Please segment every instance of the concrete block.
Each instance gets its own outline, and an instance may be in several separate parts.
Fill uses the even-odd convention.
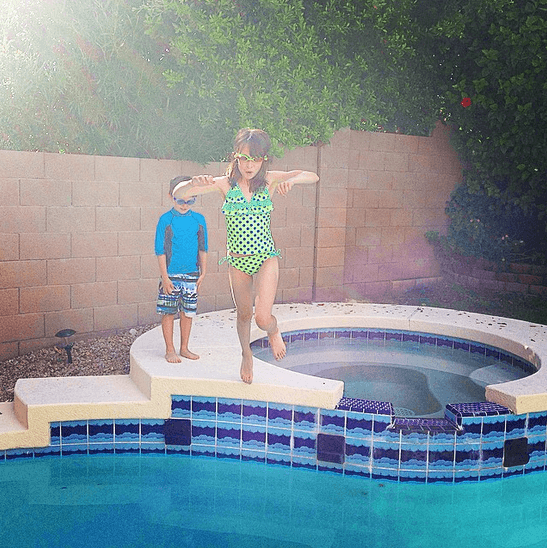
[[[368,174],[367,188],[370,190],[391,190],[393,187],[393,181],[394,177],[392,172],[382,171],[369,171]]]
[[[47,261],[47,277],[48,285],[69,285],[73,284],[94,282],[96,278],[95,269],[95,259],[91,258],[73,258],[69,259],[53,259]]]
[[[21,340],[44,337],[44,314],[28,313],[30,314],[20,314],[0,317],[0,342],[6,342],[21,341]]]
[[[2,197],[1,202],[3,206],[16,206],[20,205],[19,198],[19,179],[13,178],[0,178],[0,196]]]
[[[8,234],[27,233],[33,233],[44,232],[46,229],[46,207],[33,207],[29,206],[25,207],[7,206],[9,207],[0,207],[0,233]]]
[[[148,231],[150,232],[138,231],[140,232],[118,232],[118,253],[120,256],[129,255],[148,255],[154,253],[154,244],[155,232]]]
[[[379,151],[390,152],[395,149],[395,145],[397,134],[374,132],[370,132],[369,149],[372,151]]]
[[[71,236],[67,233],[47,233],[24,233],[20,235],[20,257],[22,260],[43,259],[68,258],[71,256]]]
[[[96,281],[99,282],[121,280],[133,280],[141,278],[141,257],[137,256],[116,256],[112,257],[98,257],[96,260]]]
[[[45,312],[64,310],[70,308],[70,287],[67,285],[56,285],[54,286],[28,287],[20,289],[20,308],[19,312],[23,314]]]
[[[138,182],[140,179],[140,159],[136,158],[101,156],[95,156],[95,179],[98,181],[115,181],[119,183],[126,182]]]
[[[14,261],[20,259],[19,241],[20,237],[19,234],[0,234],[0,261]]]
[[[101,232],[126,231],[136,231],[140,230],[140,208],[136,207],[96,207],[96,224],[92,230],[84,230],[84,232],[90,232],[94,230]]]
[[[93,316],[93,308],[87,308],[85,309],[69,309],[61,311],[45,313],[45,337],[54,337],[56,333],[60,330],[68,328],[74,329],[79,334],[90,333],[94,331]]]
[[[118,290],[118,281],[110,281],[108,282],[100,282],[80,284],[73,284],[71,287],[71,299],[70,308],[75,309],[90,309],[96,306],[104,306],[117,304]]]
[[[182,166],[180,160],[158,159],[152,159],[142,158],[140,161],[140,181],[148,183],[156,183],[163,184],[168,183],[173,178],[180,175],[192,175],[200,173],[194,170],[203,169],[199,163],[192,166],[191,173],[183,172]]]
[[[129,283],[125,282],[118,282],[118,292],[117,303],[119,304],[140,303],[149,302],[157,299],[158,283],[158,279],[141,279]]]
[[[72,154],[44,153],[45,172],[45,176],[52,179],[63,181],[72,181],[91,180],[94,178],[95,166],[95,157],[90,155]]]
[[[44,153],[40,152],[30,152],[6,150],[0,150],[0,178],[43,178],[45,174]]]
[[[30,287],[47,285],[47,273],[45,260],[37,260],[35,261],[8,261],[0,263],[0,289],[11,288]]]
[[[103,307],[95,307],[93,311],[94,315],[94,331],[100,331],[133,326],[138,324],[138,311],[137,304],[122,304]]]
[[[119,185],[115,182],[104,182],[90,181],[89,179],[76,181],[72,183],[73,195],[73,205],[76,207],[94,206],[109,207],[115,207],[119,205]]]
[[[345,247],[345,228],[317,228],[317,244],[318,248],[335,247]]]
[[[20,179],[20,198],[22,206],[68,206],[72,205],[72,186],[70,182],[50,179]]]
[[[119,185],[120,195],[120,205],[123,207],[161,207],[163,194],[161,185],[156,183],[123,183]]]
[[[19,289],[15,288],[7,289],[0,290],[0,316],[11,316],[19,314]]]
[[[47,212],[47,232],[63,232],[67,233],[78,232],[91,232],[95,230],[95,208],[85,207],[48,207]]]
[[[347,208],[324,207],[319,209],[317,217],[317,225],[319,228],[340,227],[347,227]]]
[[[114,256],[118,255],[117,232],[83,232],[81,233],[76,233],[72,235],[72,257],[76,258],[89,257],[97,257]]]

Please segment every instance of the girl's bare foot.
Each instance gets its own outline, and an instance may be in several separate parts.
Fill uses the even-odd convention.
[[[179,363],[182,361],[178,355],[174,352],[166,352],[165,357],[166,361],[170,363]]]
[[[200,356],[192,352],[187,349],[181,349],[180,351],[180,355],[185,358],[192,360],[196,360],[200,358]]]
[[[247,384],[251,384],[253,379],[253,358],[252,354],[249,356],[243,355],[240,371],[240,375],[243,382]]]
[[[276,360],[280,360],[284,358],[286,354],[286,346],[279,329],[273,334],[268,336],[270,345],[272,349],[273,354]]]

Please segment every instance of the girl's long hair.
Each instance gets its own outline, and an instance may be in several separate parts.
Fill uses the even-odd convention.
[[[232,158],[226,173],[230,181],[231,186],[234,186],[241,180],[242,176],[239,170],[237,159],[233,157],[235,153],[239,152],[247,145],[249,149],[249,155],[256,158],[268,156],[268,159],[263,160],[261,168],[257,175],[250,181],[250,188],[251,192],[264,189],[267,185],[266,174],[270,160],[268,153],[271,146],[271,142],[267,133],[262,130],[258,129],[243,128],[238,131],[234,143]]]

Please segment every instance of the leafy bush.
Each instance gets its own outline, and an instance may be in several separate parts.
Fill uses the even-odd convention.
[[[529,208],[526,212],[518,206],[506,202],[500,198],[489,196],[483,191],[473,192],[465,185],[460,185],[453,192],[445,210],[451,221],[446,237],[442,237],[435,233],[427,233],[426,236],[431,243],[440,243],[446,251],[452,251],[464,255],[487,259],[502,265],[514,262],[529,262],[543,265],[547,256],[547,246],[541,232],[536,231],[538,211]]]

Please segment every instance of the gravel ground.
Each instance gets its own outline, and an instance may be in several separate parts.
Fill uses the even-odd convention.
[[[68,365],[66,350],[53,347],[46,348],[4,361],[0,363],[0,402],[13,401],[15,383],[20,378],[32,378],[78,376],[93,376],[129,374],[129,353],[130,347],[134,340],[143,333],[157,326],[155,324],[128,329],[112,335],[82,340],[76,340],[72,349],[72,363]]]

